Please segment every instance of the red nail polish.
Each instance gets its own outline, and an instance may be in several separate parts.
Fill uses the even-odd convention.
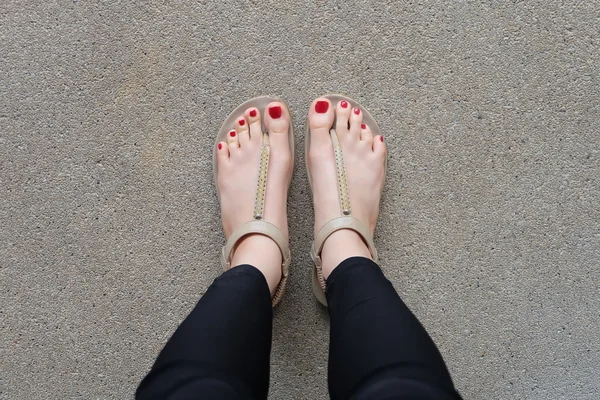
[[[257,113],[257,111],[253,109],[253,110],[250,111],[249,114],[250,117],[256,117]]]
[[[317,101],[316,105],[315,106],[315,111],[318,113],[325,113],[328,111],[329,103],[330,102],[324,101]]]
[[[383,142],[384,142],[384,140],[383,136],[380,136],[380,141]]]
[[[360,113],[360,109],[358,108],[354,108],[354,111],[353,109],[354,114],[359,115]]]
[[[282,108],[279,106],[274,106],[269,108],[269,114],[271,118],[276,119],[280,118],[282,114]]]
[[[343,108],[347,108],[348,106],[348,105],[347,101],[341,101],[340,106]]]
[[[244,126],[246,121],[243,119],[241,119],[238,121],[240,126]]]
[[[218,150],[221,150],[223,146],[222,143],[218,143]]]
[[[366,129],[366,124],[362,123],[364,124],[361,124],[361,128],[364,129]]]
[[[229,133],[232,138],[236,136],[236,132],[234,131],[230,131]]]

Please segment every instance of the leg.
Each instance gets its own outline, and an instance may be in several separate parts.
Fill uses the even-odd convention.
[[[277,244],[265,235],[255,233],[243,236],[237,241],[230,264],[234,267],[215,280],[192,312],[177,330],[160,354],[150,372],[140,385],[135,396],[139,399],[266,399],[269,385],[269,359],[272,331],[272,297],[282,278],[282,254]],[[239,227],[252,219],[257,190],[263,137],[261,112],[252,106],[239,116],[224,142],[219,142],[215,151],[218,168],[217,181],[220,197],[222,222],[226,239],[230,238]],[[279,102],[272,102],[267,106],[268,114],[264,116],[264,125],[268,132],[270,147],[263,219],[278,228],[287,241],[288,236],[287,217],[287,193],[292,171],[292,155],[289,147],[288,132],[290,117],[287,108]]]
[[[272,328],[272,315],[271,298],[266,280],[259,270],[249,265],[243,265],[231,269],[215,280],[190,314],[176,331],[159,355],[152,369],[140,385],[136,394],[136,399],[266,399],[269,385],[269,371]]]
[[[360,235],[349,228],[336,231],[327,238],[321,250],[322,273],[327,282],[326,296],[331,317],[331,339],[329,369],[329,388],[332,399],[459,399],[446,368],[436,347],[422,326],[401,300],[390,283],[372,259],[371,253]],[[329,130],[334,126],[343,154],[352,216],[360,221],[373,234],[378,217],[380,198],[384,182],[386,149],[382,136],[374,136],[369,126],[363,122],[363,111],[343,100],[334,106],[326,97],[314,100],[309,111],[310,143],[308,158],[308,168],[311,179],[315,214],[315,237],[327,222],[339,216],[341,207],[333,144]]]
[[[454,388],[450,375],[437,348],[421,324],[402,301],[377,264],[367,258],[353,257],[345,260],[331,273],[327,281],[327,297],[331,319],[331,340],[329,364],[329,387],[332,399],[461,399]]]

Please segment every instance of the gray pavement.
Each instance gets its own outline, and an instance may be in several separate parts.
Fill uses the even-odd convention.
[[[293,263],[289,291],[275,314],[270,398],[277,399],[325,399],[329,320],[310,292],[311,207],[303,156],[306,109],[313,97],[330,92],[343,92],[360,100],[380,122],[390,150],[389,171],[377,236],[383,270],[438,344],[465,399],[600,399],[600,5],[599,1],[351,1],[96,1],[76,0],[30,1],[2,0],[0,12],[0,399],[129,399],[164,343],[219,272],[218,255],[223,242],[211,169],[211,145],[221,122],[238,103],[259,94],[274,94],[288,100],[298,130],[297,165],[289,202]]]

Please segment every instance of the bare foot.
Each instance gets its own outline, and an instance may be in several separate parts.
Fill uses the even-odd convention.
[[[217,184],[219,188],[223,228],[227,239],[240,226],[253,219],[256,194],[258,182],[260,153],[262,145],[261,114],[256,108],[249,108],[238,118],[227,137],[227,143],[221,142],[217,144],[217,155],[218,171]],[[278,102],[273,102],[267,105],[264,118],[265,126],[269,134],[270,152],[263,220],[277,226],[287,239],[288,235],[287,212],[287,193],[292,174],[292,157],[289,146],[288,131],[290,124],[290,117],[286,106]],[[274,241],[266,236],[258,234],[252,234],[243,238],[234,250],[231,266],[249,264],[260,270],[265,276],[272,296],[282,277],[282,257],[280,249]]]
[[[386,147],[381,136],[374,137],[369,127],[362,123],[363,112],[346,101],[342,101],[334,107],[328,99],[320,98],[314,101],[309,109],[310,145],[308,156],[308,168],[311,179],[315,214],[315,235],[324,224],[334,218],[341,216],[341,210],[333,145],[329,131],[335,121],[335,127],[343,153],[346,169],[350,202],[353,216],[363,222],[373,235],[378,216],[380,199],[385,177],[385,167]],[[368,247],[359,235],[351,230],[343,229],[334,233],[326,240],[321,255],[324,279],[345,259],[355,256],[371,257]]]

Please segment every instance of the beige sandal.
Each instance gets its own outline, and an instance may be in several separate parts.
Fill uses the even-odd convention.
[[[231,262],[237,243],[245,236],[256,233],[269,237],[277,244],[282,254],[282,278],[276,289],[272,301],[273,308],[278,304],[283,295],[287,281],[291,255],[287,240],[279,228],[272,224],[261,219],[264,213],[265,193],[268,173],[269,156],[270,152],[269,137],[264,126],[265,109],[268,104],[275,101],[285,104],[282,100],[274,97],[262,96],[247,101],[237,107],[227,118],[221,127],[217,136],[213,152],[213,170],[215,183],[219,197],[217,181],[218,168],[216,150],[216,144],[222,141],[226,141],[227,135],[234,125],[235,121],[250,107],[254,107],[258,109],[263,117],[263,143],[261,153],[259,174],[255,202],[254,214],[248,222],[240,226],[232,233],[222,251],[222,264],[225,271],[231,268]],[[290,115],[289,140],[292,159],[294,154],[294,136],[291,115],[288,108],[288,115]]]
[[[339,142],[334,122],[330,131],[334,149],[337,173],[337,177],[341,208],[340,215],[324,224],[317,233],[311,248],[311,257],[315,263],[312,279],[313,292],[320,303],[327,306],[325,291],[326,286],[322,271],[321,251],[327,238],[336,231],[343,229],[350,229],[358,233],[366,243],[374,261],[378,262],[378,253],[368,228],[359,220],[351,215],[351,206],[349,198],[347,179],[342,149]],[[363,113],[363,122],[367,124],[372,131],[374,136],[381,134],[380,128],[370,113],[356,101],[343,95],[330,94],[323,97],[331,101],[334,110],[340,101],[344,100],[356,107],[360,108]],[[306,164],[308,169],[308,154],[310,146],[310,128],[308,122],[305,143],[305,150]],[[307,170],[309,180],[309,184],[312,190],[310,175]],[[387,158],[385,167],[387,171]]]

